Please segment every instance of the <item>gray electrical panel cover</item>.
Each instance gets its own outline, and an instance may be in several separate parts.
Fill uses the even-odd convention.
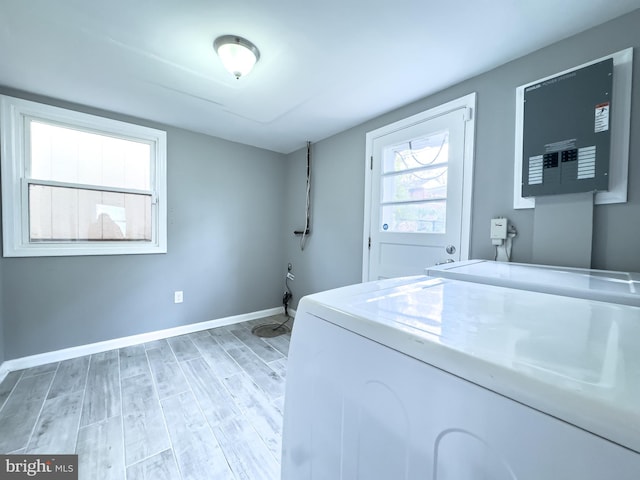
[[[580,192],[608,190],[611,109],[613,70],[613,59],[608,59],[541,82],[525,88],[524,96],[522,196],[527,197]]]

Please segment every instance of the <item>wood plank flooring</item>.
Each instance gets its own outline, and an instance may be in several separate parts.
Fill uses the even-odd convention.
[[[285,376],[290,334],[263,340],[251,334],[251,328],[258,324],[284,321],[284,316],[280,315],[68,360],[10,373],[0,385],[0,453],[54,454],[75,453],[79,454],[79,479],[84,480],[104,479],[123,480],[165,479],[176,480],[276,480],[280,478],[280,457]]]

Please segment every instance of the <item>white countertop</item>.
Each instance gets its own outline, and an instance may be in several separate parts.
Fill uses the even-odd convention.
[[[425,274],[433,277],[446,278],[542,292],[610,302],[636,306],[640,306],[640,273],[634,273],[529,264],[499,262],[484,260],[469,260],[425,268]]]
[[[305,311],[427,363],[617,443],[640,453],[640,308],[629,306],[452,280],[420,276],[366,283],[329,291],[305,297],[299,305],[298,312]]]

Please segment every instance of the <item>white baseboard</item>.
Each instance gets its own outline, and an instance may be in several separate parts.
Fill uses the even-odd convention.
[[[111,350],[190,333],[207,329],[234,324],[279,314],[284,312],[283,306],[274,308],[192,324],[140,334],[84,345],[8,360],[0,364],[0,383],[12,371],[24,369],[61,361],[82,356]]]

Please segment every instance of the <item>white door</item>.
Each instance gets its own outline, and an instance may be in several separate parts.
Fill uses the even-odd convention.
[[[368,149],[370,153],[370,178],[367,184],[369,199],[369,218],[365,220],[365,254],[367,265],[363,265],[363,281],[425,273],[424,268],[440,263],[468,258],[472,162],[473,152],[472,148],[473,136],[472,109],[466,96],[464,102],[456,101],[368,134]]]

